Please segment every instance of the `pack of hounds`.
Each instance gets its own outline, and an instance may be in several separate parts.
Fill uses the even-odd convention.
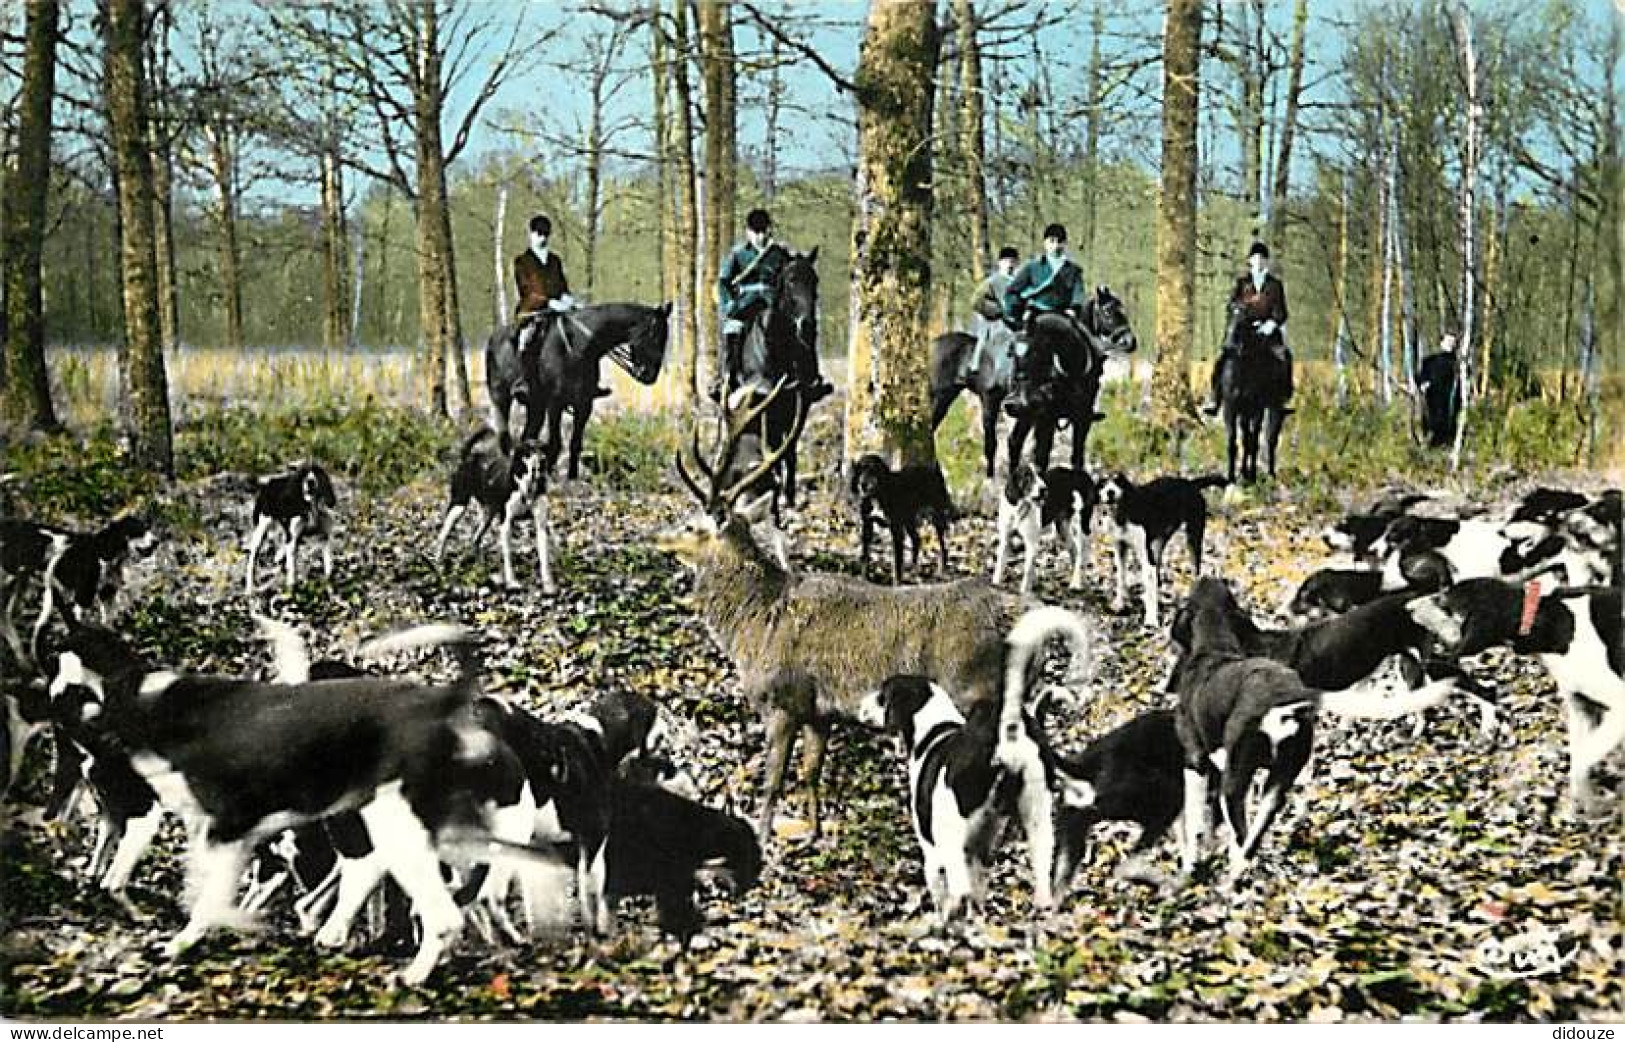
[[[21,519],[0,520],[0,601],[8,654],[33,681],[5,684],[7,786],[35,733],[55,738],[49,818],[71,814],[87,790],[98,810],[88,877],[117,901],[169,815],[186,826],[187,918],[168,946],[176,956],[216,928],[241,927],[279,907],[321,946],[343,946],[362,934],[414,946],[401,980],[423,983],[469,924],[485,943],[509,943],[576,928],[607,937],[622,897],[652,895],[661,927],[685,944],[707,923],[695,896],[715,886],[736,895],[759,882],[790,760],[800,741],[813,835],[820,831],[819,773],[832,728],[851,721],[896,734],[903,752],[907,803],[938,925],[957,930],[978,912],[1006,832],[1024,834],[1034,909],[1040,916],[1063,900],[1101,822],[1136,823],[1139,837],[1118,875],[1163,888],[1197,878],[1213,837],[1224,837],[1226,886],[1242,878],[1312,762],[1321,718],[1401,719],[1461,697],[1496,728],[1496,693],[1471,676],[1472,657],[1495,646],[1541,660],[1567,706],[1568,792],[1577,813],[1597,812],[1597,770],[1625,741],[1620,495],[1537,488],[1497,517],[1417,494],[1387,495],[1324,531],[1336,559],[1309,577],[1282,610],[1288,626],[1261,627],[1221,578],[1201,572],[1208,489],[1222,479],[1092,477],[1080,470],[1015,466],[1001,494],[991,575],[904,586],[905,543],[917,568],[922,520],[944,541],[956,514],[935,468],[893,470],[877,457],[857,461],[850,484],[864,562],[876,526],[892,535],[891,583],[791,568],[786,547],[761,533],[777,511],[771,474],[784,447],[741,450],[744,430],[721,429],[713,458],[678,452],[677,471],[699,509],[654,539],[693,572],[696,609],[764,724],[760,816],[754,824],[700,802],[677,735],[685,726],[641,694],[606,691],[581,712],[551,719],[482,686],[479,632],[437,622],[379,636],[352,658],[312,661],[302,634],[286,623],[255,615],[270,652],[262,677],[212,676],[151,660],[108,626],[125,564],[157,542],[154,528],[132,515],[85,534]],[[1158,632],[1169,605],[1167,701],[1068,754],[1047,735],[1046,717],[1095,697],[1102,628],[1082,611],[1030,602],[1040,543],[1051,529],[1066,550],[1068,588],[1082,588],[1091,527],[1098,514],[1116,551],[1112,603],[1121,612],[1138,584],[1141,622]],[[538,587],[553,591],[545,467],[533,446],[485,432],[462,444],[434,557],[468,509],[500,533],[502,581],[516,586],[511,529],[526,518],[535,526]],[[259,483],[250,513],[245,585],[257,594],[256,557],[273,529],[283,537],[284,582],[293,585],[300,540],[318,541],[330,575],[339,499],[326,472],[311,463]],[[1197,579],[1181,599],[1167,590],[1166,549],[1182,535]],[[1019,599],[1001,591],[1012,538],[1024,550]],[[439,655],[432,680],[406,673],[400,658]],[[1178,874],[1154,868],[1159,845],[1177,836]],[[26,642],[14,618],[30,596],[41,603]],[[1392,663],[1405,683],[1396,693],[1377,681]]]

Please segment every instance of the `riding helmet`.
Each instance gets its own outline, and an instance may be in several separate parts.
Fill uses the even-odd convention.
[[[759,233],[768,231],[772,226],[772,220],[767,210],[760,208],[755,208],[748,213],[745,222],[747,229]]]

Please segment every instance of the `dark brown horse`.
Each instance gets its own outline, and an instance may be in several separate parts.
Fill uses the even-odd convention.
[[[1010,437],[1009,458],[1016,461],[1030,432],[1034,438],[1034,462],[1042,469],[1047,468],[1057,427],[1063,420],[1073,425],[1072,466],[1081,470],[1087,434],[1097,418],[1095,408],[1104,362],[1108,355],[1131,353],[1138,346],[1121,300],[1102,284],[1085,304],[1076,323],[1059,314],[1038,314],[1028,325],[1028,365],[1032,378],[1031,408],[1017,420]],[[968,333],[954,332],[938,337],[933,344],[931,372],[932,422],[935,431],[959,395],[969,389],[978,395],[982,408],[986,475],[991,478],[995,471],[998,414],[1010,388],[1011,374],[997,364],[996,352],[985,349],[974,373],[967,370],[976,339]]]

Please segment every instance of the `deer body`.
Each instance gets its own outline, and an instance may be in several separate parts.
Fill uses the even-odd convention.
[[[913,673],[930,676],[953,694],[964,708],[998,695],[1006,653],[1005,636],[1010,620],[1001,595],[982,579],[913,587],[880,586],[849,576],[790,572],[766,553],[750,535],[750,523],[766,515],[770,498],[766,493],[742,508],[735,505],[756,472],[723,487],[717,476],[727,473],[749,414],[736,423],[712,466],[700,457],[696,432],[694,458],[711,487],[703,489],[678,456],[678,472],[704,509],[659,542],[695,571],[695,605],[719,648],[738,669],[742,691],[761,712],[768,738],[759,833],[766,840],[798,733],[806,739],[802,771],[815,835],[820,829],[818,782],[830,728],[837,719],[855,719],[861,699],[894,674]],[[757,471],[769,469],[792,439],[768,452]]]

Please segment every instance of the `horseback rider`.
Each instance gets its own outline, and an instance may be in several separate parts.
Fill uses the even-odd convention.
[[[1202,411],[1211,417],[1220,411],[1221,377],[1224,367],[1237,361],[1244,336],[1259,346],[1267,347],[1276,358],[1286,364],[1286,394],[1289,399],[1292,392],[1291,365],[1292,357],[1284,338],[1284,326],[1288,318],[1284,283],[1269,271],[1270,250],[1261,242],[1253,242],[1246,257],[1250,272],[1237,278],[1230,300],[1230,308],[1240,308],[1239,321],[1222,347],[1211,376],[1210,400],[1202,406]],[[1290,414],[1291,408],[1282,411]]]
[[[539,350],[554,322],[575,307],[561,259],[549,246],[552,225],[548,215],[534,215],[529,222],[529,248],[514,258],[513,269],[519,298],[515,318],[519,324],[517,341],[518,353],[525,362],[522,371],[531,372],[527,351]],[[611,393],[608,388],[597,386],[594,397],[605,397]]]
[[[749,325],[760,318],[772,301],[772,292],[791,256],[789,251],[772,237],[772,218],[766,209],[756,208],[747,213],[745,241],[735,246],[723,264],[718,283],[722,326],[715,374],[708,395],[717,402],[742,365],[741,352]],[[805,387],[804,399],[810,404],[832,393],[833,387],[820,376],[815,347],[796,338],[793,364],[796,379]]]
[[[1015,247],[1006,245],[998,254],[996,269],[978,285],[973,299],[971,328],[976,338],[975,348],[969,361],[969,370],[974,373],[979,367],[984,350],[1000,331],[1004,294],[1015,274],[1020,255]]]
[[[1037,315],[1044,313],[1063,313],[1076,322],[1087,299],[1082,271],[1066,254],[1067,231],[1062,224],[1052,223],[1046,227],[1043,237],[1043,252],[1027,262],[1008,284],[1003,295],[1003,315],[1006,326],[1019,334],[1024,328],[1029,329]],[[1033,381],[1040,375],[1030,372],[1028,336],[1019,335],[1014,352],[1015,369],[1011,393],[1004,404],[1005,412],[1018,417],[1029,408]]]

